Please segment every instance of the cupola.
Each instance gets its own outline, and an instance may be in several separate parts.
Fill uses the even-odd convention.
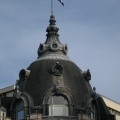
[[[38,58],[39,58],[47,54],[56,54],[67,55],[68,48],[66,43],[64,46],[61,42],[60,43],[58,31],[59,29],[60,28],[56,27],[55,22],[56,22],[55,17],[56,16],[52,15],[50,17],[49,23],[50,21],[50,24],[47,28],[46,33],[47,31],[47,35],[45,36],[47,36],[46,40],[44,44],[42,42],[40,45],[38,49]]]

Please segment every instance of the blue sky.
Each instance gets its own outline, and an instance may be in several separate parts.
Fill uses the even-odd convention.
[[[69,48],[68,54],[69,58],[77,64],[80,69],[84,70],[90,69],[92,77],[92,79],[90,82],[92,87],[96,86],[96,92],[101,94],[115,101],[120,103],[120,97],[119,93],[120,89],[120,72],[119,74],[120,66],[120,20],[120,0],[63,0],[65,6],[63,7],[57,0],[53,0],[54,2],[54,14],[57,20],[56,24],[59,28],[60,40],[63,44],[67,43]],[[37,50],[40,43],[44,43],[46,39],[46,29],[49,24],[49,20],[51,12],[51,5],[50,0],[0,0],[0,88],[2,88],[15,84],[16,80],[19,79],[19,71],[22,69],[26,69],[31,63],[37,59]]]

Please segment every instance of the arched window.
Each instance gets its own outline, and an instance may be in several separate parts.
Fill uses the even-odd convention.
[[[91,120],[99,120],[99,113],[97,103],[94,101],[92,101],[91,104]]]
[[[24,104],[23,100],[19,100],[16,102],[15,109],[15,114],[16,112],[15,116],[16,120],[20,120],[25,118],[24,115]]]
[[[52,96],[49,100],[48,105],[49,103],[49,116],[68,116],[68,101],[62,96]]]

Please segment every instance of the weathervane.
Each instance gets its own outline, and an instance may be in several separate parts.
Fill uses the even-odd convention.
[[[51,15],[53,15],[53,0],[51,0]],[[57,0],[63,5],[64,7],[64,2],[63,4],[62,0]]]

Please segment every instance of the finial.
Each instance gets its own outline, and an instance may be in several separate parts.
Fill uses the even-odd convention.
[[[16,91],[19,92],[19,86],[17,85],[16,87]]]
[[[93,87],[93,91],[95,92],[96,91],[96,87]]]
[[[58,31],[59,29],[55,24],[56,22],[55,17],[56,16],[52,15],[50,17],[49,23],[50,21],[50,23],[46,30],[47,34],[45,35],[47,36],[46,40],[44,44],[42,42],[40,45],[38,49],[38,58],[42,57],[43,55],[50,54],[48,55],[52,54],[56,54],[67,55],[68,48],[66,43],[64,46],[61,42],[60,43]]]
[[[17,86],[19,80],[16,80],[15,86]]]

